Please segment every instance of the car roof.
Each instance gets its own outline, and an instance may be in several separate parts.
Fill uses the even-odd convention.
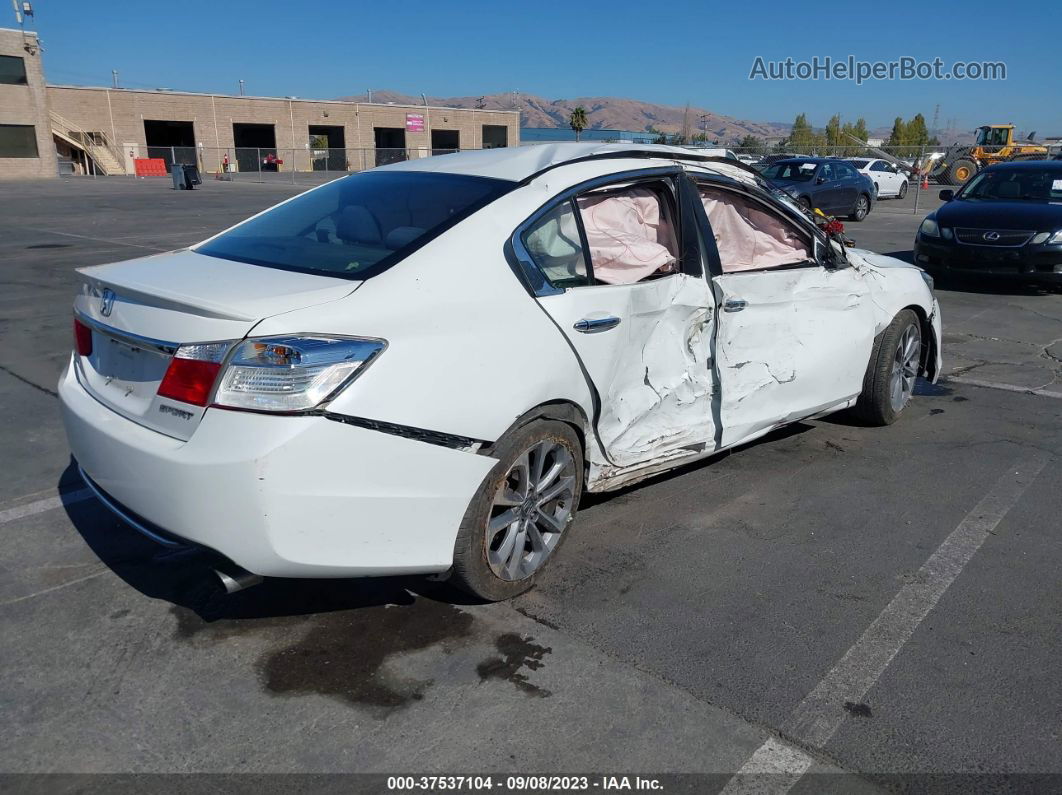
[[[716,159],[682,147],[648,144],[553,143],[549,144],[476,150],[413,159],[381,167],[380,171],[414,171],[458,174],[516,181],[525,181],[543,171],[573,162],[599,158],[644,158],[671,161],[682,160],[694,162]]]
[[[792,162],[809,163],[814,163],[819,164],[829,162],[836,162],[838,158],[812,157],[791,157],[784,159],[775,161],[772,165],[784,164]]]
[[[985,169],[995,171],[1008,169],[1023,170],[1042,170],[1046,169],[1050,171],[1062,173],[1062,161],[1045,160],[1028,160],[1004,162],[994,164]]]

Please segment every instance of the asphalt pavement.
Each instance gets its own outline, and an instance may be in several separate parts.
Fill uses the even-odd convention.
[[[5,213],[0,218],[0,388],[6,421],[0,429],[4,465],[0,479],[0,627],[2,634],[0,773],[247,772],[700,774],[669,781],[670,791],[971,791],[994,786],[1032,792],[1062,786],[1062,558],[1058,543],[1062,505],[1062,293],[980,281],[938,285],[944,325],[945,377],[935,386],[924,384],[900,421],[889,428],[865,428],[841,416],[795,425],[754,444],[584,503],[572,536],[538,588],[509,604],[472,605],[444,585],[425,580],[271,581],[221,602],[203,603],[201,559],[164,553],[97,505],[72,469],[58,415],[54,386],[68,354],[74,268],[185,246],[295,193],[300,186],[207,181],[195,192],[173,192],[164,180],[115,178],[3,184]],[[940,203],[925,196],[879,202],[866,222],[847,226],[859,246],[906,259],[924,211]]]

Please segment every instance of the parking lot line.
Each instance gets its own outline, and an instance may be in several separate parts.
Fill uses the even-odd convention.
[[[58,495],[38,500],[22,505],[0,511],[0,525],[54,509],[63,506],[77,503],[93,497],[92,492],[88,489],[66,492]]]
[[[720,791],[720,795],[775,795],[783,795],[801,778],[814,762],[812,758],[800,750],[784,743],[773,737],[769,737],[753,754]]]
[[[1040,396],[1044,397],[1057,398],[1062,399],[1062,392],[1053,392],[1042,388],[1034,388],[989,381],[985,381],[958,376],[959,377],[951,376],[941,379],[950,382],[979,387]]]
[[[119,240],[95,237],[53,230],[23,226],[19,228],[23,231],[30,231],[67,237],[88,240],[105,243],[113,245],[143,249],[159,252],[167,251],[167,249],[146,245],[123,242]]]
[[[863,698],[990,534],[1001,522],[1048,463],[1049,455],[1040,451],[1029,451],[1016,460],[943,542],[817,686],[793,711],[782,728],[783,733],[813,747],[822,747],[831,739],[846,718],[846,709],[859,704]],[[802,752],[770,738],[756,751],[728,784],[724,792],[786,792],[810,766],[812,759]],[[773,773],[768,782],[757,776],[744,777],[756,773]]]

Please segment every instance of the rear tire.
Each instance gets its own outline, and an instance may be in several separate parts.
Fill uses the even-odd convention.
[[[461,524],[455,544],[453,568],[450,577],[453,584],[476,597],[488,601],[499,601],[512,598],[530,589],[569,534],[583,490],[584,456],[580,440],[571,426],[561,422],[540,420],[518,428],[495,445],[493,455],[498,461],[472,499]]]
[[[898,313],[890,324],[875,340],[870,359],[864,378],[863,389],[854,409],[854,414],[865,423],[876,426],[884,426],[894,423],[911,398],[921,362],[921,325],[918,317],[912,310],[906,309]]]

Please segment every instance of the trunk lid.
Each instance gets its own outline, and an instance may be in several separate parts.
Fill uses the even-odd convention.
[[[340,299],[352,293],[361,283],[357,281],[291,272],[221,259],[185,250],[106,265],[78,269],[82,287],[74,302],[74,311],[92,330],[92,355],[74,357],[78,381],[100,402],[137,423],[180,439],[189,439],[206,409],[156,395],[176,347],[185,343],[242,340],[261,319]]]

